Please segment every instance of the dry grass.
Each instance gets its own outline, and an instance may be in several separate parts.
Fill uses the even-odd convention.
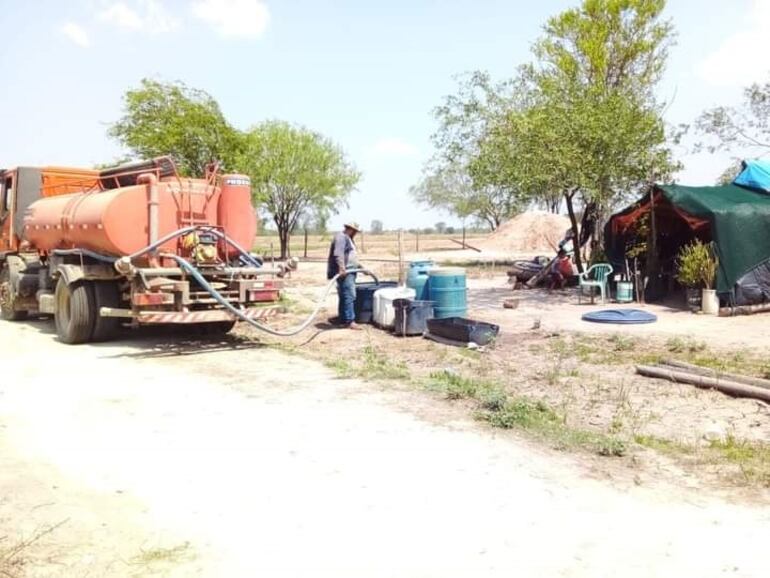
[[[48,536],[52,534],[59,528],[68,522],[66,519],[56,524],[42,527],[37,529],[27,538],[23,538],[16,541],[11,541],[8,536],[0,536],[0,578],[21,578],[24,574],[25,568],[28,564],[33,553],[35,545]]]

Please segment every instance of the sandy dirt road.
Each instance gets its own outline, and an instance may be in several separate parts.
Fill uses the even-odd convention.
[[[540,450],[510,434],[491,433],[453,412],[450,405],[407,390],[384,391],[372,384],[338,379],[321,365],[269,349],[240,344],[184,343],[155,337],[98,346],[67,347],[57,342],[45,322],[14,324],[1,322],[2,374],[0,392],[0,535],[8,543],[60,522],[64,524],[29,548],[25,576],[388,577],[584,576],[589,577],[768,576],[770,562],[761,546],[770,539],[770,507],[734,504],[693,492],[591,479],[575,458]]]

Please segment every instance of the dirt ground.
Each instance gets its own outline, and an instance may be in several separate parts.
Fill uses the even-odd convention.
[[[468,417],[464,409],[405,386],[372,384],[356,379],[341,379],[321,364],[237,338],[212,342],[147,336],[113,344],[70,347],[55,342],[50,322],[0,323],[0,340],[4,345],[4,378],[0,387],[0,557],[22,544],[10,570],[25,577],[252,576],[577,576],[766,575],[766,559],[755,547],[766,537],[770,510],[765,506],[736,505],[702,491],[692,491],[654,479],[640,486],[629,475],[597,480],[590,460],[544,449],[512,433],[489,430]]]
[[[661,310],[659,326],[625,328],[619,334],[578,321],[583,308],[568,294],[516,293],[522,301],[517,311],[502,310],[499,300],[512,294],[498,270],[475,270],[470,293],[471,315],[501,324],[503,336],[485,352],[460,350],[420,338],[400,339],[372,327],[356,334],[319,325],[296,339],[273,343],[243,327],[225,339],[189,339],[149,332],[114,343],[71,347],[56,342],[51,321],[0,322],[3,368],[0,384],[0,577],[61,577],[444,576],[767,576],[767,560],[756,546],[768,537],[768,489],[731,464],[681,460],[633,441],[677,438],[707,447],[709,440],[731,435],[750,440],[768,440],[770,418],[766,404],[633,376],[633,361],[660,354],[690,359],[701,356],[761,372],[764,355],[750,328],[759,330],[762,318],[710,319]],[[510,394],[542,399],[563,413],[570,427],[616,436],[632,445],[623,457],[603,457],[594,452],[557,446],[526,431],[494,429],[476,419],[471,399],[447,400],[443,391],[424,386],[438,370],[504,384]],[[321,266],[304,265],[290,280],[288,326],[320,292]]]
[[[636,305],[579,304],[574,289],[550,293],[543,290],[512,290],[504,274],[491,268],[475,269],[469,283],[469,316],[501,326],[500,338],[483,353],[462,351],[419,338],[399,338],[368,325],[361,336],[346,339],[322,324],[292,341],[295,350],[338,368],[342,374],[388,374],[383,368],[371,367],[373,362],[390,365],[392,377],[406,379],[423,389],[430,389],[436,371],[449,371],[466,377],[500,384],[508,394],[544,401],[559,412],[570,427],[615,437],[628,446],[658,440],[695,449],[732,441],[763,444],[770,439],[770,405],[752,399],[735,399],[715,391],[637,376],[634,366],[669,358],[764,377],[770,370],[764,347],[766,318],[762,315],[730,318],[709,317],[670,307],[647,305],[642,308],[659,316],[656,324],[616,327],[581,321],[583,313],[609,307],[640,307]],[[691,484],[690,474],[718,488],[725,484],[743,486],[748,476],[743,464],[715,464],[712,458],[699,455],[688,460],[696,465],[683,475],[680,463],[654,452],[632,455],[638,476],[664,474],[685,484]],[[309,305],[320,293],[316,267],[305,264],[300,278],[292,280],[288,293],[298,314],[284,322],[287,326],[310,311]],[[759,486],[770,486],[770,462],[764,457],[754,477]],[[511,298],[519,299],[518,309],[503,309],[502,301]],[[368,361],[341,365],[336,361],[347,356]],[[327,301],[328,317],[337,305],[333,293]],[[397,269],[384,270],[381,264],[378,273],[392,279]]]

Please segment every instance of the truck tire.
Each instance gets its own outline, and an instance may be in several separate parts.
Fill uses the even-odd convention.
[[[118,308],[120,304],[120,291],[118,283],[113,281],[97,281],[93,282],[95,305],[95,316],[93,334],[91,340],[97,342],[107,341],[113,339],[119,334],[120,328],[120,319],[112,317],[102,317],[99,313],[102,307]]]
[[[16,310],[16,294],[12,277],[16,272],[17,265],[10,256],[4,263],[0,264],[0,318],[9,321],[17,321],[26,319],[27,315],[27,311]]]
[[[68,285],[66,281],[60,277],[57,283],[55,291],[55,322],[58,338],[63,342],[69,344],[78,344],[87,342],[92,338],[96,316],[96,310],[93,285],[89,282],[79,281]]]

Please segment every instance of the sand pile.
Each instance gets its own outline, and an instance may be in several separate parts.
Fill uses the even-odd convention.
[[[541,252],[547,254],[554,252],[556,246],[570,226],[569,218],[564,215],[557,215],[552,213],[531,211],[523,213],[500,225],[497,230],[484,240],[476,243],[482,250],[511,253],[528,253]]]

